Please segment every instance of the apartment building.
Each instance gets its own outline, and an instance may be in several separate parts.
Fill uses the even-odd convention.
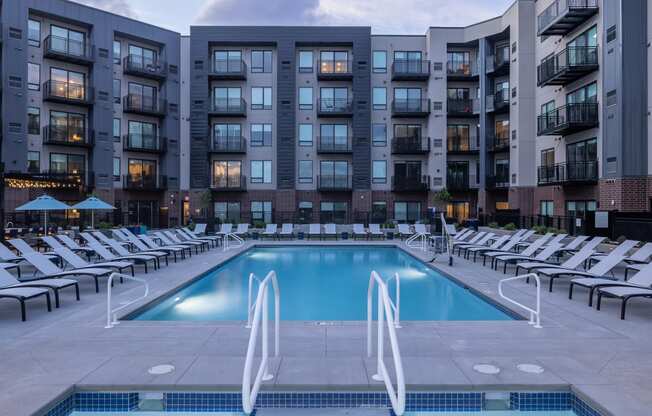
[[[39,1],[38,0],[1,2],[2,42],[2,158],[5,181],[3,204],[6,212],[44,192],[73,205],[93,193],[114,204],[117,209],[106,218],[122,224],[140,223],[155,226],[179,223],[179,133],[179,81],[180,53],[179,34],[143,23],[64,0]],[[81,213],[68,211],[66,220],[75,220]]]

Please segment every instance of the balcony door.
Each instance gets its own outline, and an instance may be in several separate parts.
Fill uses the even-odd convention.
[[[241,124],[214,124],[213,129],[214,134],[213,137],[213,144],[216,149],[232,149],[236,150],[240,148],[241,132]]]
[[[449,162],[447,165],[447,178],[448,184],[452,185],[451,188],[463,189],[468,188],[469,184],[469,166],[468,162]]]
[[[569,144],[566,146],[567,172],[568,180],[592,180],[597,179],[598,175],[597,148],[597,140],[596,138]]]
[[[348,145],[348,124],[322,124],[320,127],[320,143],[322,147],[337,149],[347,149]]]
[[[214,104],[217,109],[236,109],[240,108],[241,102],[241,88],[237,87],[216,87],[214,90]]]
[[[55,51],[77,56],[84,56],[85,46],[85,33],[58,26],[52,25],[50,31],[51,39],[50,44],[50,48]]]
[[[55,96],[69,99],[82,100],[85,98],[85,75],[86,74],[52,67],[50,70],[50,94]]]
[[[348,88],[320,88],[320,105],[322,111],[330,111],[345,110],[348,104]]]
[[[132,107],[149,109],[156,108],[157,94],[157,89],[154,87],[137,83],[130,82],[128,85],[128,89],[130,104]]]
[[[157,64],[157,52],[154,50],[134,45],[129,45],[129,51],[128,49],[130,64],[140,68],[146,69],[153,66]]]
[[[156,149],[157,125],[153,123],[134,121],[128,121],[129,145],[135,148],[152,149]]]
[[[213,178],[214,186],[218,188],[240,188],[242,185],[242,161],[213,161]]]
[[[509,184],[509,159],[497,159],[495,162],[495,169],[496,183],[503,184]]]
[[[156,161],[137,159],[128,159],[128,179],[129,183],[135,186],[145,188],[156,188],[157,182],[157,172]]]
[[[395,68],[398,72],[417,73],[422,72],[421,66],[422,58],[422,53],[419,51],[394,51],[394,60]]]
[[[348,51],[320,51],[320,72],[324,74],[332,74],[345,73],[349,72],[348,63]]]
[[[323,187],[329,187],[346,188],[348,183],[348,161],[320,161],[320,185]]]
[[[597,63],[597,50],[596,48],[598,44],[597,31],[597,27],[593,26],[575,38],[567,44],[568,64],[569,66],[583,65]]]
[[[410,161],[406,162],[396,163],[394,166],[394,172],[395,180],[398,184],[401,181],[420,181],[422,168],[421,167],[421,162],[417,161]]]
[[[55,153],[50,153],[49,168],[51,174],[60,175],[80,175],[84,172],[85,164],[85,157],[82,155]]]
[[[450,151],[470,151],[470,125],[447,125],[447,149]]]
[[[470,58],[470,52],[463,51],[459,52],[452,51],[448,53],[448,72],[453,74],[464,75],[471,75]]]
[[[53,140],[74,143],[81,143],[85,141],[86,132],[85,125],[85,114],[71,113],[57,111],[50,111],[50,124],[48,133],[48,137]]]
[[[214,72],[219,73],[236,73],[242,71],[241,65],[242,59],[242,52],[238,50],[224,50],[220,51],[214,51]]]
[[[422,92],[420,88],[394,88],[394,102],[395,108],[401,111],[421,111],[421,100]]]

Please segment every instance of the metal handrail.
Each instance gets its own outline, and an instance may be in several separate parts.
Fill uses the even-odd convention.
[[[405,243],[406,246],[411,249],[417,249],[423,251],[427,251],[427,234],[421,233],[415,233],[406,240]],[[413,244],[418,240],[417,244]]]
[[[270,271],[259,286],[254,310],[243,375],[242,388],[242,404],[244,413],[249,414],[253,412],[257,396],[259,392],[261,382],[270,380],[274,377],[268,370],[268,360],[269,356],[268,347],[268,325],[269,321],[268,294],[269,285],[271,281],[274,292],[275,312],[275,357],[279,356],[279,333],[280,311],[280,294],[276,274],[274,271]],[[253,362],[255,358],[256,343],[258,336],[258,331],[261,325],[262,318],[262,349],[261,362],[252,386],[251,379]]]
[[[109,329],[118,324],[119,322],[116,318],[116,312],[125,308],[134,303],[147,297],[149,293],[149,285],[146,280],[129,275],[114,272],[109,276],[107,292],[107,323],[105,328]],[[112,289],[113,279],[117,276],[125,279],[137,281],[141,283],[145,286],[145,291],[143,295],[114,309],[111,309]]]
[[[223,250],[224,251],[226,251],[232,248],[239,248],[243,247],[245,243],[243,239],[236,234],[234,233],[228,233],[224,235]],[[229,237],[230,237],[234,240],[236,244],[232,247],[229,243]]]
[[[255,303],[252,303],[253,285],[255,279],[260,286],[261,282],[260,280],[254,273],[250,273],[248,281],[248,304],[247,302],[248,308],[247,307],[248,315],[246,328],[251,328],[253,319],[253,315],[255,307]]]
[[[529,312],[530,314],[530,319],[528,323],[536,328],[542,328],[540,321],[540,277],[535,273],[530,273],[528,274],[507,278],[499,280],[498,291],[500,296],[507,301]],[[502,288],[504,282],[523,279],[528,279],[534,277],[536,285],[536,304],[535,309],[526,306],[504,295]]]
[[[377,372],[372,378],[377,381],[384,381],[394,413],[398,416],[402,416],[405,411],[405,383],[402,362],[396,334],[396,324],[394,320],[394,314],[386,283],[381,278],[376,271],[372,271],[370,277],[367,298],[367,354],[370,359],[372,355],[372,310],[373,302],[372,298],[374,286],[378,284],[377,339]],[[394,364],[397,388],[395,389],[392,383],[387,369],[384,363],[384,320],[387,319],[387,325]]]

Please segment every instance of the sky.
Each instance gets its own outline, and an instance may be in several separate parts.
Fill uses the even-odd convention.
[[[429,26],[464,26],[495,17],[503,13],[514,0],[72,0],[74,1],[137,19],[188,35],[190,25],[348,25],[371,26],[373,34],[412,34],[423,35]]]

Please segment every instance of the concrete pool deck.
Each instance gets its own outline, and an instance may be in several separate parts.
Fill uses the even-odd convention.
[[[550,390],[571,388],[581,397],[614,415],[651,415],[652,403],[649,388],[652,384],[652,301],[632,300],[626,322],[619,319],[619,302],[606,300],[602,312],[586,306],[587,294],[579,289],[573,301],[567,298],[567,282],[556,283],[554,293],[542,292],[542,329],[533,328],[523,321],[454,322],[405,322],[398,334],[408,390]],[[71,293],[63,292],[61,308],[48,314],[41,300],[28,302],[28,322],[20,322],[17,303],[7,300],[0,302],[0,413],[10,415],[33,415],[74,389],[135,390],[240,390],[244,360],[249,333],[241,323],[219,322],[164,322],[126,321],[111,329],[104,329],[106,317],[106,291],[95,295],[91,280],[82,280],[82,302],[75,302]],[[320,324],[313,322],[283,322],[281,328],[281,356],[272,360],[273,380],[264,384],[264,389],[289,390],[384,390],[384,385],[370,379],[375,371],[375,361],[366,357],[366,327],[364,322],[339,322]],[[145,275],[150,284],[150,296],[140,304],[147,303],[254,244],[362,244],[350,241],[260,242],[226,253],[216,249]],[[497,281],[505,275],[456,257],[452,268],[443,256],[434,266],[498,302]],[[519,281],[508,284],[509,294],[523,303],[533,304],[535,287]],[[115,286],[116,304],[140,296],[143,287],[131,282]],[[482,375],[471,368],[478,363],[490,363],[502,368],[498,375]],[[173,364],[175,372],[154,377],[146,371],[156,364]],[[546,370],[541,374],[522,373],[515,367],[522,363],[538,364]],[[390,241],[367,244],[402,244]],[[415,256],[425,258],[418,251],[411,251]]]

